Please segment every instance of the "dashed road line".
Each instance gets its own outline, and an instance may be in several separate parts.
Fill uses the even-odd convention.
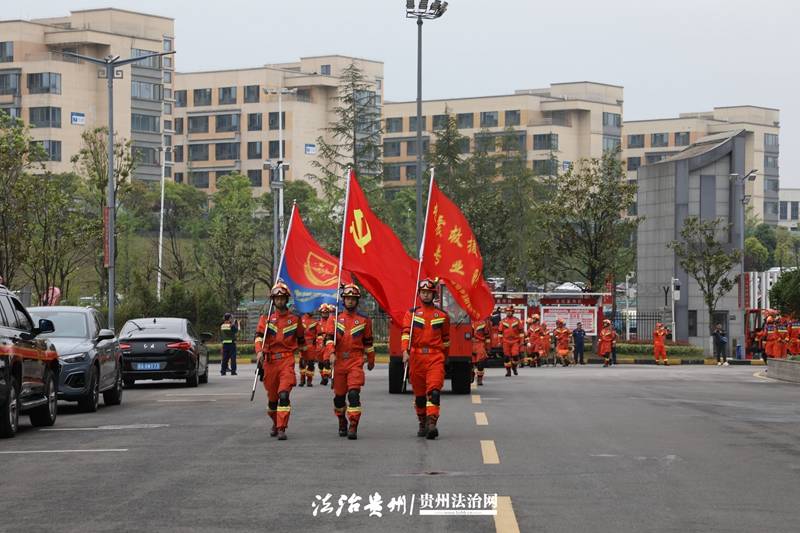
[[[120,430],[151,429],[169,427],[169,424],[133,424],[131,425],[111,425],[92,427],[75,427],[53,428],[43,428],[38,431],[97,431]]]
[[[493,440],[481,440],[481,448],[483,459],[483,464],[499,464],[500,462],[499,456],[494,442]]]
[[[164,395],[170,397],[195,397],[218,396],[249,396],[251,393],[242,393],[236,392],[238,393],[172,393]]]
[[[501,533],[519,533],[520,531],[513,508],[511,497],[507,496],[498,496],[497,501],[497,512],[494,518],[496,532]]]
[[[0,455],[9,455],[32,454],[47,454],[70,453],[94,453],[117,452],[127,452],[129,449],[68,449],[66,450],[28,450],[6,451],[0,451]]]
[[[473,414],[476,416],[475,417],[476,425],[481,426],[486,426],[488,425],[488,421],[487,416],[485,412],[477,412]]]
[[[189,402],[193,403],[197,403],[216,402],[216,399],[160,399],[156,402],[162,403]]]
[[[480,395],[476,394],[475,394],[473,395],[472,396],[472,404],[481,404],[481,399]]]

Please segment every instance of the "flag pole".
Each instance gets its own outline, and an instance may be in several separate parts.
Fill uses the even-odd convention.
[[[285,237],[281,247],[281,254],[277,271],[273,273],[273,285],[279,280],[279,276],[284,262],[285,257],[286,243],[288,242],[292,227],[296,206],[296,200],[293,200],[289,223]],[[261,369],[257,363],[251,394],[250,401],[253,401],[259,376]],[[268,322],[272,311],[273,301],[270,296],[268,310],[266,317]],[[263,352],[263,340],[262,342],[262,354]],[[265,336],[264,340],[266,340],[266,330],[265,332]]]
[[[348,167],[347,176],[347,182],[345,194],[344,212],[342,224],[338,270],[338,280],[336,288],[336,300],[333,331],[333,354],[335,359],[335,349],[337,337],[338,311],[340,296],[340,289],[341,285],[344,245],[344,241],[346,233],[346,226],[349,203],[350,185],[353,178],[353,171],[352,167]],[[331,388],[333,388],[334,377],[333,370],[333,365],[331,365]]]
[[[415,307],[418,295],[419,282],[421,275],[425,244],[430,208],[430,201],[434,179],[435,168],[431,166],[431,176],[429,184],[425,217],[424,221],[422,239],[420,244],[418,269],[414,296],[412,303],[411,310]],[[408,379],[409,363],[405,363],[402,392],[406,392]],[[410,354],[414,325],[413,312],[410,327],[408,343],[408,350]]]

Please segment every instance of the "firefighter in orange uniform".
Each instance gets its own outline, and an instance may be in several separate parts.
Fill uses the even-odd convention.
[[[519,362],[520,347],[524,333],[524,328],[521,321],[513,315],[514,311],[513,305],[505,308],[506,316],[500,323],[499,330],[502,337],[504,358],[504,366],[506,369],[506,377],[511,376],[512,369],[514,375],[518,375],[517,369]]]
[[[539,335],[540,357],[540,361],[543,357],[545,365],[550,357],[551,345],[551,334],[546,323],[542,322],[539,328]],[[555,366],[555,357],[553,360],[553,366]]]
[[[365,382],[365,376],[363,367],[366,362],[369,371],[374,368],[375,360],[373,341],[372,320],[356,311],[362,293],[355,284],[347,284],[342,288],[341,293],[345,309],[337,316],[335,335],[333,330],[326,333],[326,349],[329,353],[334,372],[333,386],[334,390],[334,413],[339,421],[339,436],[353,440],[357,440],[357,430],[362,411],[360,399],[360,391]]]
[[[609,367],[612,350],[616,342],[617,335],[615,331],[611,326],[611,322],[608,318],[603,321],[603,327],[599,335],[598,344],[598,354],[604,358],[604,367]]]
[[[304,330],[300,317],[289,311],[288,305],[291,290],[283,283],[278,281],[269,292],[275,309],[269,316],[260,315],[255,338],[255,350],[258,355],[258,365],[263,367],[264,373],[263,382],[268,398],[268,415],[273,421],[270,436],[277,436],[279,440],[287,440],[286,434],[291,408],[289,393],[296,383],[294,368],[295,353],[300,353],[302,358],[306,352]]]
[[[300,369],[300,381],[299,386],[302,387],[306,385],[311,388],[312,384],[317,356],[317,350],[316,343],[318,323],[310,313],[304,313],[300,319],[304,329],[305,345],[307,348],[304,358],[300,362],[305,364]]]
[[[658,364],[661,359],[664,365],[669,365],[665,344],[665,340],[670,331],[663,325],[663,323],[658,322],[653,333],[654,353],[655,363]]]
[[[775,320],[774,316],[770,315],[766,318],[766,324],[762,333],[764,341],[764,347],[765,355],[769,358],[773,358],[777,357],[777,346],[776,346],[779,336],[777,327],[775,324]]]
[[[564,320],[560,319],[557,319],[556,328],[553,333],[556,344],[556,353],[562,365],[566,367],[573,361],[571,357],[572,351],[571,345],[572,337],[572,332],[566,326]]]
[[[789,353],[793,355],[800,355],[800,318],[794,318],[791,322],[789,328]]]
[[[330,353],[325,348],[328,333],[332,333],[333,329],[333,318],[331,314],[335,311],[335,305],[323,303],[319,307],[320,319],[317,324],[317,334],[316,343],[321,379],[320,385],[326,386],[331,375]]]
[[[409,310],[404,316],[401,339],[402,343],[403,361],[409,363],[409,377],[415,398],[415,409],[419,423],[418,436],[432,440],[437,438],[439,434],[437,426],[440,413],[440,403],[441,393],[444,383],[444,372],[445,360],[449,353],[450,318],[446,312],[435,306],[433,302],[438,286],[437,281],[427,278],[418,282],[419,295],[422,305]]]
[[[487,351],[490,341],[490,331],[491,327],[488,319],[472,321],[471,327],[472,329],[471,335],[472,341],[472,377],[471,382],[474,382],[477,375],[477,385],[482,387],[484,374],[484,362],[488,359]]]
[[[790,333],[789,322],[786,317],[780,316],[776,322],[778,334],[778,338],[776,346],[776,357],[784,359],[787,358],[790,341]]]
[[[529,366],[541,367],[541,363],[540,359],[542,346],[541,345],[541,331],[540,316],[537,314],[533,314],[528,320],[527,338],[526,340],[528,352],[530,356],[530,361]]]

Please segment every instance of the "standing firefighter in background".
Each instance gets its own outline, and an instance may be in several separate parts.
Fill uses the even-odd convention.
[[[361,295],[360,289],[356,285],[348,284],[343,287],[341,293],[345,309],[337,315],[335,341],[333,330],[326,334],[326,348],[329,352],[334,372],[334,413],[339,421],[339,436],[346,437],[351,440],[357,440],[357,430],[362,411],[360,399],[360,391],[365,382],[364,363],[371,372],[375,364],[375,356],[373,343],[372,320],[360,314],[356,311]]]
[[[603,367],[609,367],[611,364],[611,359],[612,351],[616,342],[617,335],[611,324],[611,320],[605,319],[603,322],[603,327],[598,338],[598,353],[604,360]]]
[[[263,384],[268,396],[268,408],[267,413],[273,423],[269,436],[277,436],[279,440],[287,440],[286,431],[291,410],[289,395],[296,382],[294,367],[295,354],[299,352],[302,358],[306,349],[304,331],[300,317],[290,312],[287,306],[291,290],[283,283],[278,281],[269,293],[275,309],[268,317],[261,314],[256,331],[255,342],[255,349],[258,356],[258,365],[263,366],[264,372]]]
[[[220,327],[220,337],[222,344],[222,352],[221,375],[226,376],[230,362],[231,375],[237,375],[237,359],[236,339],[239,329],[239,321],[233,321],[231,313],[224,313],[223,322]]]
[[[331,375],[330,352],[324,348],[327,340],[327,334],[333,332],[333,319],[331,315],[335,310],[335,306],[331,304],[322,303],[319,309],[320,317],[317,327],[317,336],[316,343],[321,379],[320,385],[326,386]]]
[[[665,340],[670,331],[663,325],[665,324],[658,322],[653,333],[654,355],[656,365],[662,359],[664,365],[669,365],[665,344]]]
[[[518,318],[514,316],[514,309],[512,305],[505,308],[506,316],[500,323],[499,331],[502,337],[504,358],[504,366],[506,369],[506,377],[511,376],[512,369],[514,375],[518,375],[518,370],[520,347],[524,333],[522,323]]]
[[[437,282],[429,278],[419,281],[418,290],[422,305],[409,310],[404,317],[401,337],[402,343],[403,361],[409,363],[409,377],[415,398],[415,408],[419,423],[418,436],[433,440],[439,436],[437,425],[440,414],[440,397],[444,382],[444,364],[449,352],[450,319],[448,313],[432,304],[437,290]]]
[[[563,319],[557,319],[556,324],[556,328],[553,333],[556,345],[556,353],[562,366],[569,366],[572,361],[572,349],[571,345],[572,335],[572,331],[567,328]]]
[[[800,355],[800,318],[794,318],[791,322],[790,326],[789,335],[790,341],[789,346],[789,350],[790,354],[795,355]]]
[[[301,318],[301,322],[304,330],[305,344],[307,349],[304,357],[301,361],[299,386],[302,387],[306,385],[309,387],[313,386],[313,382],[315,363],[317,356],[317,348],[316,344],[318,332],[318,323],[310,313],[305,313]]]
[[[790,341],[790,327],[788,318],[782,316],[776,321],[776,325],[778,333],[778,341],[776,347],[776,357],[784,359],[787,358]]]
[[[490,343],[490,331],[491,327],[488,319],[473,321],[471,325],[472,351],[472,377],[471,382],[474,382],[477,376],[477,386],[483,386],[484,368],[484,364],[487,359],[487,349]]]

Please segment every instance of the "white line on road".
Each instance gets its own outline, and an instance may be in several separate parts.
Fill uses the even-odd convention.
[[[112,425],[93,427],[77,427],[55,428],[44,428],[39,431],[97,431],[118,430],[141,429],[149,429],[169,427],[169,424],[133,424],[131,425]]]
[[[773,378],[769,378],[764,371],[760,371],[755,373],[754,372],[753,376],[765,382],[775,383],[777,381]]]
[[[156,401],[159,402],[194,402],[215,402],[218,400],[214,399],[161,399]]]
[[[166,394],[167,397],[194,397],[217,396],[249,396],[250,393],[240,393],[235,393],[176,393]]]
[[[481,440],[481,448],[483,459],[484,464],[499,464],[500,462],[498,453],[495,444],[493,440]]]
[[[488,421],[487,416],[485,412],[478,412],[474,413],[475,417],[476,425],[482,426],[486,426],[488,425]]]
[[[71,450],[48,450],[4,451],[0,451],[0,454],[4,455],[19,454],[39,454],[62,453],[93,453],[116,452],[127,452],[129,449],[73,449]]]
[[[476,394],[472,395],[472,403],[475,404],[481,404],[481,399],[480,395]]]
[[[501,533],[518,533],[520,532],[513,508],[511,498],[507,496],[498,496],[497,501],[497,513],[494,518],[496,532]]]

